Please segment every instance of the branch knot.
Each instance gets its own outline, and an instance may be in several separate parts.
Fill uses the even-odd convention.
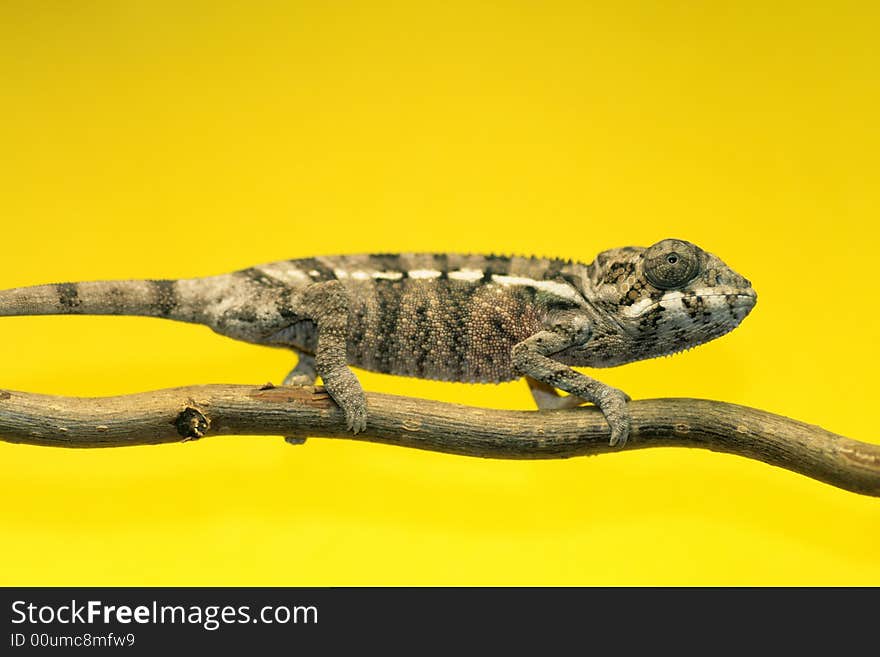
[[[179,435],[183,437],[185,441],[198,439],[204,437],[210,426],[208,418],[200,411],[196,408],[187,406],[184,410],[180,412],[174,422]]]

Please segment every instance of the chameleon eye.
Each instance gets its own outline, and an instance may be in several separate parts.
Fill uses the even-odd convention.
[[[698,275],[700,268],[700,250],[691,243],[674,239],[666,239],[648,248],[644,254],[644,273],[649,283],[660,289],[673,289],[681,287],[692,280]]]

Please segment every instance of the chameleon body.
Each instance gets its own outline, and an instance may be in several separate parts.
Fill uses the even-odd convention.
[[[0,315],[86,314],[143,315],[204,324],[223,335],[261,345],[290,348],[299,354],[299,363],[285,380],[285,384],[313,384],[318,376],[346,416],[348,428],[358,433],[366,427],[367,409],[363,390],[349,366],[391,374],[459,382],[498,382],[526,377],[539,408],[571,407],[589,401],[601,408],[611,428],[611,445],[625,443],[630,428],[626,394],[572,369],[571,365],[602,368],[678,352],[719,337],[735,328],[754,306],[757,297],[749,282],[713,255],[686,241],[667,239],[647,248],[627,247],[601,252],[591,264],[548,258],[450,254],[343,255],[274,262],[223,275],[178,280],[102,281],[33,286],[0,292]]]

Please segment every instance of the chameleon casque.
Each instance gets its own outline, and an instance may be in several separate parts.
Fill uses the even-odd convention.
[[[0,291],[0,315],[90,314],[151,316],[207,325],[218,333],[255,344],[291,348],[300,359],[283,383],[310,385],[320,376],[328,393],[343,410],[349,429],[357,433],[367,426],[367,404],[362,387],[348,365],[383,373],[458,382],[502,382],[526,376],[539,409],[572,407],[590,401],[600,408],[611,428],[610,445],[623,445],[629,433],[628,395],[569,367],[603,368],[682,351],[730,332],[752,310],[757,297],[749,282],[715,256],[684,240],[666,239],[647,248],[625,247],[602,252],[589,264],[558,259],[454,254],[341,255],[274,262],[232,273],[193,279],[102,281],[44,285]]]

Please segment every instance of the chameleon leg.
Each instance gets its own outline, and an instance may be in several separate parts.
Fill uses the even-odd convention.
[[[589,402],[587,400],[574,395],[562,396],[559,394],[557,389],[552,386],[527,376],[526,380],[530,388],[530,391],[537,406],[541,410],[549,410],[573,408]]]
[[[314,385],[317,377],[317,373],[315,367],[315,356],[304,352],[298,352],[298,361],[296,366],[284,379],[282,385],[298,385],[303,386]]]
[[[366,399],[360,383],[347,364],[348,295],[339,281],[328,281],[310,285],[303,291],[297,307],[297,313],[314,321],[317,329],[317,344],[315,358],[315,371],[320,376],[327,391],[344,413],[348,429],[356,433],[365,430],[367,414]]]
[[[317,377],[315,366],[315,359],[313,355],[303,352],[298,352],[298,361],[296,366],[283,380],[282,385],[303,386],[309,386],[314,385]],[[294,445],[300,445],[306,443],[306,436],[287,435],[284,440],[289,444]]]
[[[621,391],[576,371],[567,366],[552,359],[551,355],[578,343],[576,333],[563,326],[556,326],[553,331],[542,331],[515,345],[512,352],[514,366],[519,372],[540,382],[594,403],[603,413],[611,429],[609,445],[624,445],[629,435],[631,421],[625,405],[630,398]],[[546,400],[546,389],[541,393]]]

